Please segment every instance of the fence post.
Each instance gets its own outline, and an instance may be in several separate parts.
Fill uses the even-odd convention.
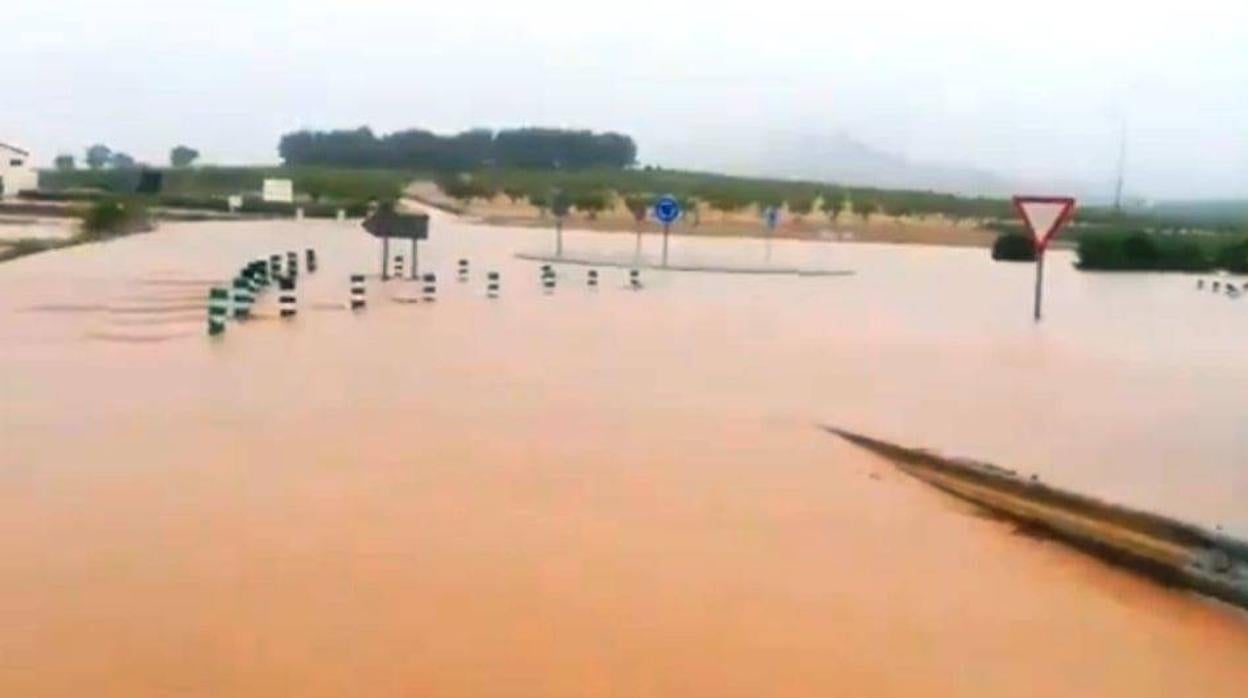
[[[497,298],[500,290],[500,276],[498,271],[491,271],[487,273],[487,297],[492,298]]]

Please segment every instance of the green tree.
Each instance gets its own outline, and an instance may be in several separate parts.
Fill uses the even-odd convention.
[[[184,145],[179,145],[170,150],[170,162],[173,167],[178,168],[182,168],[191,166],[195,160],[199,158],[200,154],[198,150]]]
[[[865,223],[869,223],[870,217],[879,211],[880,207],[878,203],[874,201],[865,201],[860,204],[855,205],[856,212],[862,217]]]
[[[625,196],[625,206],[633,216],[639,229],[648,214],[652,197],[642,194],[631,194]]]
[[[846,207],[846,201],[844,195],[838,192],[825,192],[821,197],[821,209],[828,217],[831,222],[836,222],[840,214]]]
[[[590,220],[596,219],[598,214],[609,206],[610,200],[610,196],[607,192],[600,190],[590,190],[576,194],[572,199],[573,206],[578,210],[586,214]]]
[[[136,166],[136,162],[134,158],[123,152],[115,152],[111,154],[110,162],[111,166],[116,169],[131,169]]]
[[[721,221],[725,218],[727,214],[738,210],[746,205],[746,201],[736,195],[729,193],[719,193],[710,197],[707,204],[714,210],[720,212],[721,216]]]
[[[112,156],[112,152],[110,148],[102,144],[96,144],[89,147],[86,151],[85,160],[90,169],[97,170],[102,168],[110,163]]]
[[[699,198],[692,196],[686,196],[679,199],[683,217],[692,219],[692,226],[696,227],[700,225],[700,219]]]
[[[67,154],[61,154],[55,157],[54,163],[55,169],[59,171],[71,171],[75,169],[75,159],[73,155]]]
[[[515,185],[505,185],[502,189],[502,191],[513,204],[522,199],[525,198],[525,190]]]
[[[790,195],[787,199],[787,206],[789,211],[796,219],[800,221],[802,217],[811,213],[814,207],[814,195],[804,194]]]

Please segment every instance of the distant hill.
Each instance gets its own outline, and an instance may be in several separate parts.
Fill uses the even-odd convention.
[[[683,148],[685,158],[698,168],[738,175],[811,180],[894,189],[930,190],[963,195],[1004,197],[1029,189],[1028,183],[981,169],[915,161],[863,143],[843,133],[827,135],[806,135],[783,133],[753,139],[749,142],[726,147],[721,142],[705,148],[694,142]],[[1068,182],[1060,186],[1064,191],[1084,196],[1090,188],[1083,184]],[[1052,189],[1054,184],[1048,183],[1043,189]]]
[[[1146,212],[1164,217],[1196,221],[1211,225],[1243,224],[1248,223],[1248,199],[1224,199],[1222,200],[1182,200],[1157,202],[1145,208],[1132,210],[1135,212]]]

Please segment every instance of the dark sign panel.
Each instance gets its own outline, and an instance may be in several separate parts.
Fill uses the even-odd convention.
[[[398,213],[386,208],[380,208],[361,223],[365,230],[376,237],[418,240],[428,239],[429,217],[425,214],[412,214]]]

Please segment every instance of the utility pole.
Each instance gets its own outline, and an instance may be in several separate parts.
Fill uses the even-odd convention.
[[[1125,171],[1126,145],[1126,120],[1124,118],[1121,124],[1120,131],[1120,144],[1117,173],[1114,202],[1114,210],[1120,214],[1122,211],[1122,199]]]

